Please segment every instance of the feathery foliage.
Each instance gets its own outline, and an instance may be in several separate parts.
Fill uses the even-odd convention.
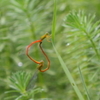
[[[100,95],[99,91],[100,85],[99,78],[100,64],[99,59],[100,61],[100,37],[99,33],[100,29],[100,24],[98,20],[100,15],[99,8],[100,10],[100,4],[98,0],[91,0],[91,4],[89,0],[73,0],[75,1],[67,0],[52,0],[48,1],[42,0],[0,0],[0,100],[6,99],[13,100],[17,97],[17,100],[27,100],[32,99],[39,100],[43,99],[50,100],[78,100],[78,94],[74,91],[73,87],[68,78],[67,80],[68,76],[67,69],[70,73],[69,77],[70,76],[73,78],[78,90],[79,90],[81,95],[84,100],[100,100]],[[38,88],[33,88],[29,91],[26,91],[25,89],[29,80],[32,76],[31,75],[37,67],[33,62],[29,60],[25,54],[25,49],[27,45],[33,41],[40,39],[43,34],[47,32],[51,33],[52,28],[52,34],[53,44],[46,41],[43,42],[43,47],[45,51],[50,59],[51,65],[50,69],[44,73],[38,73],[38,78],[36,83]],[[39,50],[36,43],[30,50],[30,55],[39,61],[42,59],[44,60],[46,65],[45,59]],[[9,78],[10,76],[13,84],[9,83]],[[9,88],[9,84],[14,87],[12,90],[10,86]],[[56,48],[56,54],[54,49],[52,48]],[[16,80],[18,84],[14,81]]]

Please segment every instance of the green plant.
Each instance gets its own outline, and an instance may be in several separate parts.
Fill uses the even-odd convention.
[[[91,100],[92,97],[91,93],[91,89],[88,88],[88,86],[86,86],[86,83],[84,79],[83,78],[84,74],[83,76],[80,68],[82,68],[79,63],[82,63],[84,60],[85,58],[87,69],[86,67],[87,72],[88,70],[92,71],[92,74],[94,75],[90,75],[89,78],[90,78],[89,80],[90,83],[88,84],[91,84],[90,80],[91,79],[92,83],[93,81],[92,85],[95,85],[93,84],[98,83],[99,80],[97,80],[94,82],[93,78],[96,77],[94,78],[98,77],[98,76],[97,72],[98,73],[100,69],[98,65],[98,61],[100,60],[100,56],[99,49],[100,51],[99,44],[99,34],[100,30],[99,27],[100,21],[94,22],[95,18],[95,15],[94,14],[90,14],[86,15],[84,11],[78,11],[80,12],[72,11],[74,12],[70,12],[67,16],[65,20],[65,27],[67,27],[70,31],[71,29],[70,33],[70,37],[71,36],[77,37],[76,38],[74,42],[69,40],[67,42],[73,45],[74,44],[76,43],[77,44],[75,48],[76,50],[80,49],[79,54],[80,56],[76,59],[80,59],[80,62],[76,62],[78,63],[77,67],[78,65],[79,70],[83,85],[85,89],[85,91],[87,95],[88,100]],[[97,84],[96,86],[95,89],[98,86]],[[97,71],[96,73],[94,72]],[[88,75],[90,74],[89,72]]]
[[[9,100],[13,99],[18,100],[31,100],[29,99],[34,100],[34,95],[37,93],[41,92],[43,90],[39,88],[32,88],[35,87],[36,76],[37,75],[32,76],[28,73],[20,71],[21,72],[17,72],[12,75],[10,79],[10,87],[13,89],[8,91],[7,90],[6,94],[9,94],[9,96],[4,99]],[[34,78],[31,83],[30,85],[31,76],[33,78],[34,76],[35,80]],[[10,95],[11,94],[9,93],[13,93],[13,95]]]
[[[55,0],[54,9],[53,21],[52,28],[52,36],[53,42],[52,43],[55,51],[60,63],[61,63],[61,65],[64,71],[70,82],[74,89],[80,100],[84,100],[84,99],[81,93],[74,80],[68,68],[67,68],[65,63],[56,49],[54,45],[55,32],[56,18],[56,0]]]
[[[100,66],[99,58],[100,52],[99,54],[100,49],[99,30],[99,22],[98,20],[100,15],[99,11],[100,7],[100,4],[98,0],[91,0],[91,4],[89,0],[74,0],[73,2],[70,0],[56,0],[49,0],[51,1],[41,0],[0,0],[0,100],[5,99],[5,91],[13,90],[7,94],[6,98],[12,95],[16,98],[22,96],[21,100],[29,97],[33,99],[35,94],[35,99],[40,99],[47,98],[45,99],[64,100],[78,100],[76,93],[79,95],[81,93],[82,97],[86,100],[88,99],[99,100],[100,96],[99,88],[100,88],[99,76]],[[27,58],[24,50],[27,45],[33,41],[37,40],[41,36],[46,32],[51,32],[52,14],[53,15],[52,34],[52,40],[53,44],[45,42],[43,43],[43,47],[48,55],[50,59],[51,65],[50,69],[44,73],[39,73],[38,82],[37,81],[38,86],[45,90],[40,93],[34,94],[37,92],[33,92],[33,96],[32,98],[31,92],[25,92],[31,96],[23,94],[23,95],[19,92],[15,93],[15,89],[12,90],[9,86],[8,88],[9,83],[8,80],[12,73],[19,71],[23,71],[32,73],[37,66]],[[42,55],[37,48],[35,44],[30,50],[31,55],[38,60],[43,59]],[[72,85],[68,79],[72,79],[73,78],[79,92],[75,92]],[[77,9],[82,9],[78,13]],[[96,17],[91,13],[94,13],[95,11]],[[76,11],[71,12],[74,8]],[[71,73],[68,75],[67,70]],[[54,46],[55,51],[53,51],[53,46]],[[53,12],[53,5],[54,9],[54,15]],[[63,22],[65,27],[62,26]],[[52,5],[55,3],[54,2],[58,4]],[[59,60],[54,58],[59,58]],[[62,20],[65,18],[65,21]]]

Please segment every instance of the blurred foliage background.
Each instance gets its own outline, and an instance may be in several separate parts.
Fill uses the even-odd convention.
[[[0,0],[0,100],[4,100],[6,96],[5,92],[11,89],[9,86],[9,77],[11,77],[13,72],[14,73],[18,71],[23,71],[31,73],[34,73],[36,66],[25,54],[25,50],[27,45],[28,45],[33,41],[37,40],[43,35],[47,32],[51,33],[53,15],[53,11],[54,1],[52,0],[46,1],[48,0]],[[68,13],[74,10],[78,11],[79,10],[83,10],[87,14],[96,14],[96,16],[95,21],[99,20],[100,12],[100,4],[99,0],[58,0],[57,3],[56,35],[55,42],[55,46],[66,64],[68,67],[73,77],[81,92],[85,99],[86,100],[88,100],[80,77],[79,70],[77,66],[79,66],[84,77],[84,80],[87,86],[87,88],[92,99],[90,100],[98,100],[100,99],[99,94],[100,96],[100,83],[99,70],[100,64],[99,60],[94,56],[96,56],[89,42],[88,38],[84,36],[84,34],[78,32],[70,31],[72,29],[64,27],[65,22],[64,21],[65,18]],[[78,98],[71,85],[67,79],[64,72],[60,66],[61,66],[54,51],[51,43],[46,41],[44,42],[43,43],[43,47],[49,57],[51,62],[51,66],[49,70],[44,73],[39,73],[37,83],[36,81],[37,87],[41,87],[44,91],[36,94],[35,96],[35,100],[78,100]],[[45,59],[39,50],[37,44],[36,44],[31,48],[30,53],[31,55],[38,60]],[[100,46],[100,42],[99,39],[94,38],[97,47]]]

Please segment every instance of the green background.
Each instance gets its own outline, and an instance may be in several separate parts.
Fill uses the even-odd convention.
[[[39,40],[41,36],[48,32],[51,34],[52,28],[53,17],[54,5],[54,1],[52,0],[0,0],[0,100],[4,100],[7,96],[5,92],[10,90],[11,88],[8,86],[10,85],[9,80],[13,73],[20,71],[24,71],[30,73],[34,73],[35,69],[36,69],[37,65],[30,60],[26,55],[25,52],[27,45],[36,40]],[[85,15],[92,14],[90,15],[96,14],[95,21],[99,20],[100,16],[100,1],[98,0],[57,0],[57,4],[56,25],[56,30],[55,41],[54,43],[57,50],[61,56],[71,73],[71,74],[75,81],[85,100],[99,100],[100,90],[100,76],[98,72],[99,71],[100,63],[96,57],[96,56],[92,47],[89,43],[90,43],[87,37],[85,37],[82,33],[78,32],[76,33],[65,27],[63,26],[66,25],[65,19],[67,14],[72,11],[77,11],[82,10],[87,14]],[[42,45],[50,60],[51,64],[50,69],[47,71],[43,73],[38,73],[38,78],[36,83],[37,87],[42,87],[43,91],[35,95],[35,100],[42,100],[42,98],[44,98],[43,100],[79,100],[69,81],[66,76],[62,68],[61,67],[60,63],[54,50],[51,42],[47,42],[45,39]],[[39,61],[43,59],[45,61],[45,65],[46,65],[46,61],[39,49],[37,44],[35,44],[30,50],[30,55]],[[82,83],[81,77],[77,66],[79,66],[81,70],[85,82],[91,99],[87,99],[86,92]],[[100,45],[99,39],[96,41],[95,37],[94,40],[98,48]],[[16,94],[11,94],[14,95],[18,95]],[[9,99],[12,100],[14,99]]]

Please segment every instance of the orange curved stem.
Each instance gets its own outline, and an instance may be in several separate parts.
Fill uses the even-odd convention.
[[[29,44],[26,49],[26,55],[34,62],[38,64],[41,64],[41,62],[35,60],[31,57],[30,56],[28,53],[30,47],[34,44],[40,42],[42,42],[42,40],[39,40],[35,41]]]
[[[38,68],[41,72],[43,72],[47,71],[50,67],[50,61],[48,57],[42,48],[41,44],[43,43],[41,42],[40,41],[39,46],[41,50],[48,62],[47,67],[47,69],[46,67],[43,71],[42,69],[43,65],[42,63]]]

